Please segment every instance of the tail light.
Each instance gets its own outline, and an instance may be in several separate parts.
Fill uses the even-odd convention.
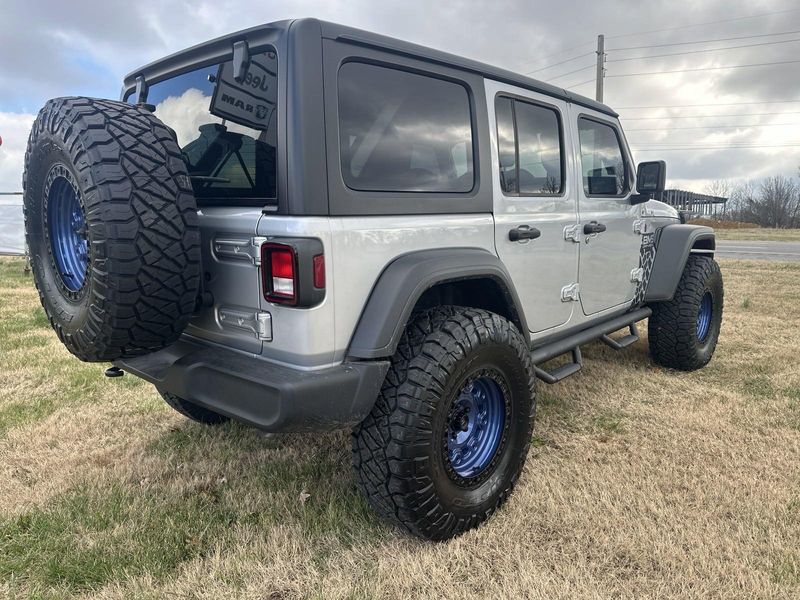
[[[319,239],[303,238],[279,238],[261,245],[261,257],[263,292],[266,300],[273,303],[299,307],[311,307],[321,302],[325,294],[325,263],[322,243]]]
[[[264,243],[262,247],[262,264],[264,268],[264,287],[265,297],[268,301],[282,304],[293,305],[297,303],[297,290],[298,286],[297,273],[297,257],[293,246],[277,243]]]

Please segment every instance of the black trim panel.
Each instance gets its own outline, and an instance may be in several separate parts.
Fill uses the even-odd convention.
[[[365,418],[374,404],[389,366],[388,361],[346,362],[334,367],[312,371],[300,370],[274,364],[244,353],[192,341],[185,338],[160,351],[139,357],[115,361],[117,366],[154,384],[159,390],[171,393],[214,411],[271,432],[312,431],[340,428],[355,425]]]
[[[348,356],[356,358],[381,358],[393,355],[413,309],[419,299],[426,290],[440,283],[470,279],[490,279],[498,283],[503,291],[513,316],[512,320],[529,342],[529,331],[525,316],[510,275],[498,257],[484,250],[471,248],[449,249],[450,248],[414,252],[401,256],[388,265],[378,279],[362,313],[348,350]]]
[[[692,248],[699,240],[711,240],[711,250],[715,249],[715,236],[713,228],[696,225],[674,224],[663,227],[660,231],[656,246],[656,253],[650,278],[644,298],[645,302],[667,301],[672,299]]]

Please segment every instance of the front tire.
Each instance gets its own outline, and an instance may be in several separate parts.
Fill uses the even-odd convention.
[[[688,259],[674,296],[669,302],[656,303],[652,306],[653,312],[648,323],[649,349],[654,362],[666,367],[686,371],[692,371],[703,367],[711,360],[717,344],[721,326],[724,296],[722,275],[718,265],[712,257],[692,254]]]
[[[519,476],[530,444],[535,410],[534,374],[526,342],[514,325],[498,315],[482,310],[457,307],[437,307],[418,314],[405,331],[378,399],[370,415],[358,426],[353,435],[353,460],[359,486],[378,513],[390,521],[425,539],[438,540],[448,539],[482,523],[508,498]]]

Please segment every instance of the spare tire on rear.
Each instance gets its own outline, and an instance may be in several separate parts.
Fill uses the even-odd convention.
[[[146,109],[114,101],[75,97],[49,100],[33,124],[26,154],[23,181],[26,238],[40,300],[56,333],[69,351],[84,361],[108,361],[155,351],[175,341],[183,331],[195,307],[201,272],[197,208],[184,161],[174,133]]]

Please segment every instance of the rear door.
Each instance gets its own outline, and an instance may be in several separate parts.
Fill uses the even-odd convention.
[[[573,179],[566,175],[572,170],[571,142],[568,124],[569,113],[566,103],[526,90],[486,80],[492,142],[494,194],[495,244],[499,256],[509,271],[524,308],[531,332],[542,332],[567,323],[572,315],[574,302],[561,297],[577,282],[578,245],[565,239],[565,230],[575,225],[577,218],[576,192]]]
[[[630,204],[632,175],[630,158],[619,125],[613,120],[599,114],[593,114],[573,106],[578,171],[580,230],[581,235],[579,281],[581,305],[585,315],[591,315],[605,310],[624,306],[633,300],[636,285],[634,272],[639,264],[641,237],[633,227],[638,213],[637,206]]]

